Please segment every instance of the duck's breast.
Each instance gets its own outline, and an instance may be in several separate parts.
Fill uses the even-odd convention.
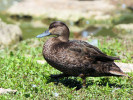
[[[90,64],[89,59],[87,56],[86,54],[86,56],[81,54],[80,52],[81,51],[77,52],[70,50],[70,46],[71,47],[78,45],[73,42],[72,41],[64,43],[62,42],[58,43],[52,42],[49,43],[49,40],[45,43],[43,51],[43,55],[45,59],[50,65],[63,72],[67,74],[76,74],[76,73],[78,74],[84,72],[85,72],[85,71]]]

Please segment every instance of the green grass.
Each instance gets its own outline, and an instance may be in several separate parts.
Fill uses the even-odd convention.
[[[5,88],[9,88],[18,90],[16,94],[12,94],[12,93],[0,95],[0,100],[26,100],[24,99],[32,100],[30,99],[41,100],[43,99],[48,100],[52,100],[56,99],[61,100],[86,100],[90,99],[92,100],[97,99],[101,100],[105,99],[110,100],[132,100],[133,98],[133,80],[132,78],[122,77],[96,77],[98,78],[88,77],[87,80],[87,88],[81,88],[82,81],[81,78],[77,78],[73,77],[65,78],[60,79],[58,85],[55,79],[50,79],[50,74],[54,74],[61,73],[46,63],[45,64],[41,64],[37,63],[37,60],[43,60],[42,53],[43,40],[34,39],[30,39],[28,40],[22,41],[22,42],[12,47],[4,49],[5,50],[0,50],[0,72],[1,70],[0,77],[0,87]],[[123,42],[116,39],[112,39],[107,42],[100,41],[99,43],[99,47],[101,50],[109,55],[115,56],[122,55],[125,50],[126,50],[125,45],[121,44]],[[133,59],[131,59],[131,56],[132,52],[130,52],[125,55],[127,57],[120,60],[123,62],[128,62],[133,63]],[[133,77],[133,73],[128,73],[128,75]],[[107,39],[103,40],[107,41]]]

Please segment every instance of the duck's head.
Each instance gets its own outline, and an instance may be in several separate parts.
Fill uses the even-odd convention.
[[[40,38],[51,35],[55,35],[58,39],[64,42],[67,42],[69,39],[69,30],[67,26],[65,26],[67,25],[60,21],[56,21],[52,23],[51,23],[48,30],[47,30],[41,34],[36,37],[39,38]]]

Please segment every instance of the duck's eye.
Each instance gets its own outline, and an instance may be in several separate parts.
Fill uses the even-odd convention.
[[[57,25],[52,28],[57,28],[58,26]]]
[[[49,29],[55,28],[59,26],[56,25],[53,25],[52,27],[51,25]]]

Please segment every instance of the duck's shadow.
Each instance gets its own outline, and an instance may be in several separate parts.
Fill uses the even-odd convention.
[[[47,83],[54,82],[56,86],[57,85],[60,83],[61,83],[65,86],[69,88],[74,88],[74,86],[76,90],[78,90],[82,88],[82,82],[77,80],[77,78],[65,78],[57,79],[49,78],[47,82]],[[89,82],[87,82],[86,87],[87,89],[87,87],[92,85],[95,84],[96,84],[100,86],[107,86],[107,84],[108,82],[108,85],[110,88],[113,87],[121,88],[122,86],[123,85],[119,85],[115,83],[113,85],[109,80],[106,84],[106,82],[102,82],[104,83],[100,82],[100,84],[97,83],[92,80],[89,80]],[[108,78],[104,78],[107,79],[108,81]]]

